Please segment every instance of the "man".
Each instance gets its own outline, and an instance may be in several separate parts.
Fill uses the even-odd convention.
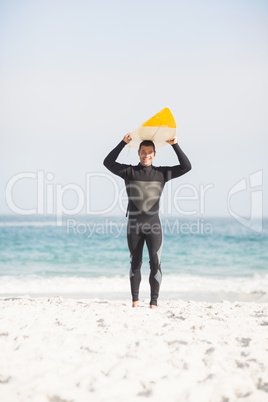
[[[191,164],[189,160],[178,145],[176,136],[173,140],[167,141],[173,148],[178,158],[180,164],[172,167],[156,167],[152,165],[153,160],[156,154],[154,143],[146,140],[140,143],[138,154],[141,162],[135,166],[117,163],[116,160],[125,145],[131,141],[131,133],[127,133],[122,140],[108,155],[104,161],[104,165],[113,173],[124,179],[129,200],[128,207],[128,212],[129,216],[127,230],[127,240],[131,258],[130,279],[133,307],[139,306],[139,288],[141,280],[141,270],[143,247],[145,241],[148,249],[150,261],[150,273],[149,280],[151,291],[150,308],[156,308],[162,276],[160,264],[160,258],[162,246],[162,230],[159,218],[159,207],[160,197],[166,182],[187,173],[191,168]]]

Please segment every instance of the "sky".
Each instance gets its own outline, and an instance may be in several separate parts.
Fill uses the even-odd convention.
[[[163,195],[162,213],[189,216],[240,216],[250,220],[251,215],[268,215],[267,189],[268,101],[268,3],[264,0],[206,0],[198,1],[164,0],[109,1],[61,0],[0,0],[0,214],[12,214],[16,209],[40,214],[71,210],[104,215],[123,214],[124,201],[114,203],[115,196],[122,197],[124,186],[122,179],[113,177],[103,166],[103,159],[120,141],[126,133],[134,131],[138,126],[165,107],[170,108],[176,120],[178,142],[192,163],[192,171],[168,184]],[[168,145],[157,150],[154,165],[172,165],[177,163],[174,150]],[[125,148],[119,158],[120,162],[137,164],[137,150]]]

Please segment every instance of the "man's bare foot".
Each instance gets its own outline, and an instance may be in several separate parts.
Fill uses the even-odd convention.
[[[152,309],[156,309],[158,307],[155,305],[150,305],[151,310]]]
[[[132,307],[138,307],[139,305],[139,301],[134,301],[132,305]]]

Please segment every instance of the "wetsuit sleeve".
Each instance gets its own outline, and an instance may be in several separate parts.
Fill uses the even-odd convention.
[[[116,160],[122,150],[126,144],[127,143],[122,140],[107,156],[104,160],[103,165],[109,170],[113,173],[123,178],[125,177],[126,172],[129,165],[117,163]]]
[[[164,167],[165,181],[168,181],[172,179],[183,175],[192,169],[191,164],[188,158],[184,153],[178,144],[177,143],[173,145],[172,146],[177,156],[180,163],[181,164],[169,167]]]

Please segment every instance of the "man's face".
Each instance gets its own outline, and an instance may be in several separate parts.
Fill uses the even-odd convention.
[[[138,154],[140,158],[140,163],[144,166],[150,166],[152,163],[156,153],[153,148],[153,146],[143,146],[142,144],[140,151],[139,149]]]

